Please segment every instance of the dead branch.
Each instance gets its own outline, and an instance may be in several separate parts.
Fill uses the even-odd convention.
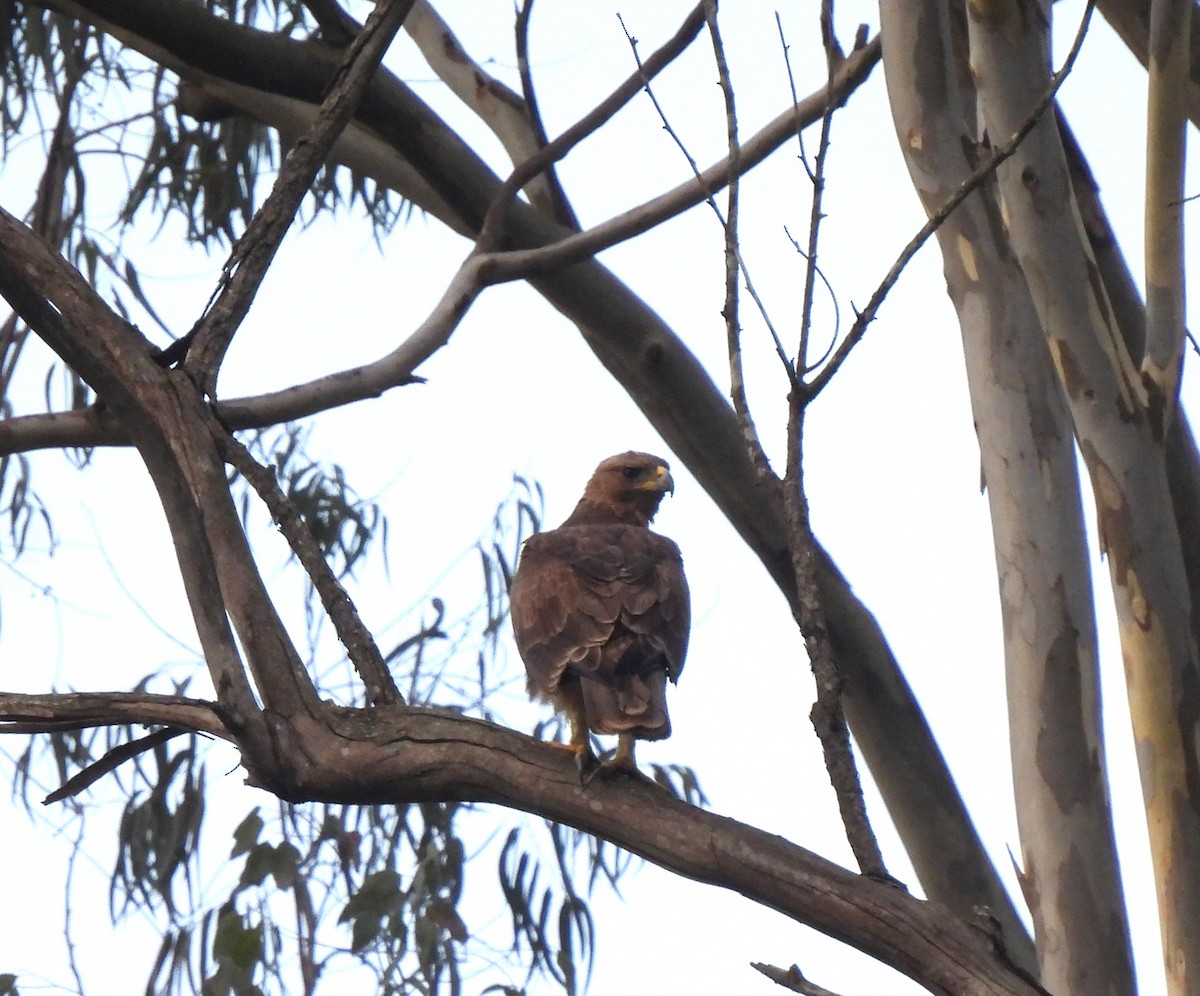
[[[216,702],[180,696],[137,692],[112,692],[102,693],[82,692],[35,694],[0,692],[0,733],[25,734],[134,723],[176,727],[231,740],[233,736]]]

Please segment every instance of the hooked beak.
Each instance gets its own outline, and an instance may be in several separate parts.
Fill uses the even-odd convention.
[[[655,471],[655,476],[651,479],[637,485],[637,490],[643,490],[674,494],[674,481],[669,471],[665,466],[659,465]]]

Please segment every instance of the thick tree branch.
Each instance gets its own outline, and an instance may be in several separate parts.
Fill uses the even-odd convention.
[[[542,148],[549,142],[540,109],[529,56],[529,33],[534,0],[524,0],[517,6],[514,28],[518,68],[520,76],[524,103],[536,148]],[[580,223],[569,201],[554,167],[549,166],[538,180],[545,180],[548,197],[542,212],[569,230],[579,230]],[[532,203],[540,206],[536,195],[537,185],[531,184],[527,187]],[[518,160],[514,157],[514,165]]]
[[[417,45],[428,64],[457,97],[489,127],[504,147],[514,166],[536,155],[545,142],[527,100],[490,74],[466,52],[449,26],[426,0],[417,0],[405,24],[405,30]],[[554,189],[556,182],[551,172],[533,178],[523,187],[531,202],[538,210],[549,217],[558,217],[559,198]]]
[[[629,779],[596,780],[583,790],[574,763],[553,746],[502,727],[445,710],[390,707],[359,710],[322,706],[318,724],[303,716],[299,724],[276,722],[277,749],[249,758],[259,782],[285,799],[360,804],[397,804],[446,800],[494,803],[542,816],[593,833],[682,875],[735,891],[881,959],[935,992],[960,996],[1038,996],[1044,992],[1014,969],[988,938],[935,903],[916,899],[898,889],[854,874],[779,837],[691,806],[648,782]],[[0,694],[0,731],[10,724],[37,723],[48,729],[104,723],[155,723],[229,738],[216,704],[177,696],[123,693],[47,695]]]
[[[1074,208],[1060,135],[1052,119],[1043,121],[998,174],[1014,248],[1030,287],[1056,368],[1071,407],[1077,440],[1092,482],[1102,547],[1107,557],[1118,622],[1149,827],[1169,993],[1200,992],[1200,967],[1186,955],[1200,947],[1200,815],[1189,801],[1191,788],[1200,783],[1200,759],[1197,755],[1200,660],[1191,627],[1193,613],[1158,428],[1148,416],[1144,388],[1121,339]],[[1026,113],[1047,73],[1045,25],[1026,18],[1016,32],[1000,8],[970,21],[972,58],[988,128],[1002,134]]]
[[[1010,745],[1020,846],[1020,873],[1038,942],[1039,979],[1055,993],[1092,993],[1112,984],[1117,991],[1133,991],[1133,968],[1106,783],[1103,773],[1098,654],[1092,587],[1070,416],[1044,343],[1029,288],[1008,243],[992,183],[967,198],[937,229],[949,295],[957,312],[992,527],[1003,629]],[[890,0],[881,5],[881,28],[890,40],[884,67],[895,131],[919,200],[933,213],[973,170],[974,95],[955,49],[949,4],[932,8],[923,0]],[[993,911],[1007,937],[1014,931],[1005,908]]]
[[[117,414],[135,442],[157,488],[172,533],[182,577],[205,656],[218,696],[228,709],[231,725],[254,743],[266,732],[258,720],[258,709],[229,623],[232,618],[263,695],[270,689],[272,706],[287,716],[316,705],[317,697],[260,578],[231,498],[222,463],[205,425],[209,413],[194,384],[182,372],[163,369],[154,359],[154,349],[139,332],[113,312],[75,270],[17,220],[0,209],[0,291],[33,330],[77,372]]]
[[[562,751],[518,733],[449,711],[399,708],[348,710],[327,708],[328,727],[301,731],[280,726],[276,733],[294,748],[279,755],[297,764],[267,772],[267,787],[287,799],[386,805],[439,800],[489,802],[525,811],[595,834],[678,874],[734,891],[856,947],[900,970],[936,993],[976,996],[987,994],[1044,995],[1044,991],[1011,966],[986,935],[933,903],[852,873],[784,839],[684,803],[652,784],[626,779],[596,780],[582,789],[574,763]]]
[[[1097,0],[1097,7],[1131,52],[1147,68],[1150,60],[1150,28],[1152,0]],[[1197,4],[1193,2],[1187,35],[1190,54],[1190,68],[1186,96],[1189,116],[1193,124],[1200,127],[1200,12],[1196,11]]]

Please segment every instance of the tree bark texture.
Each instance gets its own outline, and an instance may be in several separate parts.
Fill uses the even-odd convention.
[[[1059,996],[1135,992],[1132,959],[1113,835],[1100,729],[1099,676],[1092,594],[1070,416],[1057,382],[1029,291],[1008,243],[990,184],[969,195],[937,231],[950,296],[958,314],[991,517],[1002,609],[1014,784],[1021,841],[1021,881],[1034,922],[1040,981]],[[964,113],[974,105],[973,93],[963,93],[952,45],[948,5],[901,0],[881,3],[885,77],[898,137],[918,194],[928,213],[934,214],[973,172],[975,137]]]

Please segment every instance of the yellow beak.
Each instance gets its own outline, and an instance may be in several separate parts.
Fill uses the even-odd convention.
[[[646,490],[674,494],[674,482],[667,468],[661,465],[656,468],[655,477],[635,486],[637,490]]]

